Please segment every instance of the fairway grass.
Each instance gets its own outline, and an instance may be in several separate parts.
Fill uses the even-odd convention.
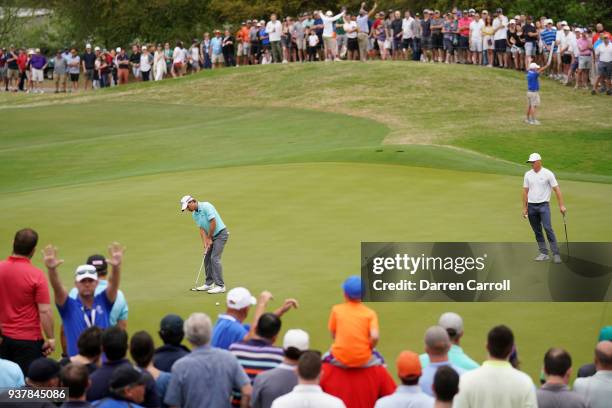
[[[170,311],[185,316],[194,311],[203,311],[215,317],[222,309],[213,305],[225,297],[190,292],[200,261],[201,246],[191,217],[178,211],[178,197],[187,193],[210,200],[219,208],[231,234],[224,256],[225,279],[229,286],[244,285],[256,293],[268,288],[275,296],[274,307],[287,297],[297,297],[302,307],[286,315],[282,329],[301,327],[310,332],[316,348],[325,349],[330,345],[326,325],[330,306],[341,301],[340,283],[345,276],[360,271],[360,241],[530,241],[532,232],[520,215],[520,177],[494,175],[390,165],[313,163],[222,168],[138,177],[2,195],[0,212],[12,216],[2,224],[0,233],[7,247],[13,231],[27,224],[38,228],[42,242],[58,245],[61,257],[67,261],[60,270],[64,283],[70,284],[74,268],[90,254],[104,250],[105,245],[116,239],[128,247],[122,284],[130,305],[129,329],[156,332],[159,318]],[[370,305],[379,312],[382,334],[380,349],[391,362],[402,348],[422,350],[422,333],[446,309],[466,314],[465,349],[478,360],[483,360],[486,329],[503,322],[514,328],[524,369],[536,379],[542,354],[551,344],[568,348],[577,363],[590,361],[598,326],[612,319],[612,309],[602,316],[604,304],[514,303],[475,304],[394,303]],[[563,188],[571,211],[569,228],[573,240],[610,240],[610,227],[597,221],[607,218],[612,185],[566,182]],[[554,228],[562,229],[560,216],[553,214]],[[42,267],[38,253],[33,262]]]
[[[70,285],[75,267],[116,239],[128,247],[122,284],[130,305],[129,332],[144,329],[156,334],[161,316],[173,312],[184,316],[200,310],[214,317],[223,310],[224,297],[189,291],[200,265],[201,242],[191,217],[178,211],[178,199],[186,193],[215,204],[231,232],[223,262],[228,287],[245,286],[257,293],[267,288],[275,295],[274,308],[286,297],[297,297],[301,308],[283,317],[283,330],[299,327],[310,332],[313,347],[325,350],[331,340],[326,328],[330,306],[342,301],[340,284],[346,276],[359,273],[361,241],[443,241],[532,242],[532,231],[521,215],[520,193],[527,154],[537,150],[559,179],[568,209],[568,230],[571,241],[611,241],[612,170],[610,157],[612,104],[604,97],[591,97],[544,79],[542,86],[542,127],[528,127],[522,123],[525,93],[524,74],[473,67],[402,63],[346,63],[249,67],[209,71],[184,78],[67,96],[0,94],[0,215],[0,236],[7,251],[15,230],[29,225],[40,233],[40,246],[55,243],[66,262],[60,269],[64,283]],[[544,351],[553,345],[568,348],[577,365],[590,361],[600,325],[612,322],[612,311],[603,303],[371,303],[381,320],[381,350],[390,363],[401,349],[423,350],[423,330],[436,322],[440,312],[452,310],[464,315],[466,330],[463,346],[476,360],[483,360],[486,331],[501,322],[514,328],[523,369],[537,380]],[[553,225],[560,237],[563,225],[554,201]],[[33,262],[41,268],[43,258],[37,253]]]

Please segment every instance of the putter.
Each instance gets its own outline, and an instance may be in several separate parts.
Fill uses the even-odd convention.
[[[202,271],[202,269],[204,265],[204,256],[202,259],[202,262],[197,275],[195,282],[195,286],[190,290],[195,291],[196,291],[198,286],[198,282]]]
[[[570,257],[569,244],[568,238],[566,220],[566,216],[564,212],[563,217],[564,227],[565,233],[567,250],[567,254],[568,258]]]

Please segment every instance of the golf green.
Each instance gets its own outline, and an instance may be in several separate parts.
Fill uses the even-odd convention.
[[[520,73],[471,67],[385,62],[246,67],[208,72],[155,84],[140,84],[75,95],[0,95],[0,239],[7,253],[15,230],[28,226],[40,232],[40,247],[53,242],[66,262],[60,269],[64,283],[70,287],[74,268],[115,240],[128,246],[121,286],[130,304],[129,331],[145,330],[156,333],[161,316],[173,312],[184,316],[201,310],[213,316],[223,311],[224,297],[190,292],[201,261],[201,241],[192,219],[178,210],[178,199],[186,193],[215,204],[231,234],[222,260],[228,287],[245,286],[255,293],[269,289],[275,296],[272,308],[288,297],[298,298],[301,307],[283,317],[283,330],[299,327],[310,332],[313,346],[324,351],[332,341],[326,329],[330,306],[343,300],[339,284],[349,275],[359,274],[361,241],[533,241],[531,229],[521,215],[520,197],[526,156],[534,150],[543,154],[545,165],[556,172],[568,207],[568,236],[575,241],[609,241],[611,237],[612,170],[610,166],[610,120],[611,105],[543,80],[542,127],[523,125],[524,76]],[[544,352],[551,346],[567,347],[577,365],[590,361],[600,325],[612,322],[612,310],[602,303],[371,303],[381,321],[380,349],[390,362],[401,349],[423,350],[422,334],[445,311],[456,311],[465,317],[464,349],[477,360],[484,360],[486,333],[493,325],[505,323],[514,329],[522,368],[537,380]],[[564,225],[554,203],[553,224],[560,237]],[[40,251],[33,262],[42,268]]]

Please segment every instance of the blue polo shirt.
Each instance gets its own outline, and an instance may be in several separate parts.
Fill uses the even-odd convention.
[[[111,326],[115,326],[118,320],[128,320],[128,305],[125,296],[121,290],[119,290],[114,304],[111,310],[110,315],[110,319],[109,321]],[[106,289],[108,285],[108,280],[100,279],[98,285],[95,290],[95,295],[98,295]],[[78,290],[73,287],[69,293],[69,297],[76,299],[78,296]]]
[[[240,323],[235,317],[224,314],[220,314],[216,323],[213,329],[213,333],[211,342],[211,346],[223,349],[228,350],[230,345],[244,340],[250,329],[250,325]]]
[[[527,74],[528,91],[532,92],[536,92],[540,90],[539,83],[539,74],[537,71],[530,70]]]
[[[216,36],[212,38],[210,42],[210,47],[211,45],[213,55],[218,55],[222,53],[222,38],[220,37],[216,37]]]
[[[209,234],[210,222],[212,219],[216,219],[216,226],[213,234],[213,238],[221,231],[226,228],[224,223],[214,206],[208,202],[198,202],[198,209],[192,212],[192,216],[195,222],[198,227],[203,228]]]
[[[92,307],[92,309],[86,309],[82,304],[79,297],[74,299],[68,296],[63,306],[56,305],[62,320],[67,343],[67,350],[70,357],[78,354],[77,342],[80,334],[89,326],[87,322],[103,329],[110,327],[110,312],[113,306],[113,302],[108,299],[106,289],[99,294],[95,295]]]
[[[551,46],[556,40],[556,35],[557,31],[553,29],[546,29],[541,32],[541,38],[544,44],[548,45],[546,46]],[[558,48],[556,44],[553,48],[553,52],[556,52]]]

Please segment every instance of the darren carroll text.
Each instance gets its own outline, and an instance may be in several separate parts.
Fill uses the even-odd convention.
[[[371,287],[376,291],[462,291],[466,290],[471,291],[510,291],[511,283],[509,279],[498,282],[478,282],[475,280],[469,280],[465,282],[433,282],[426,280],[419,280],[418,282],[407,280],[402,280],[395,282],[385,282],[382,280],[374,280]]]

